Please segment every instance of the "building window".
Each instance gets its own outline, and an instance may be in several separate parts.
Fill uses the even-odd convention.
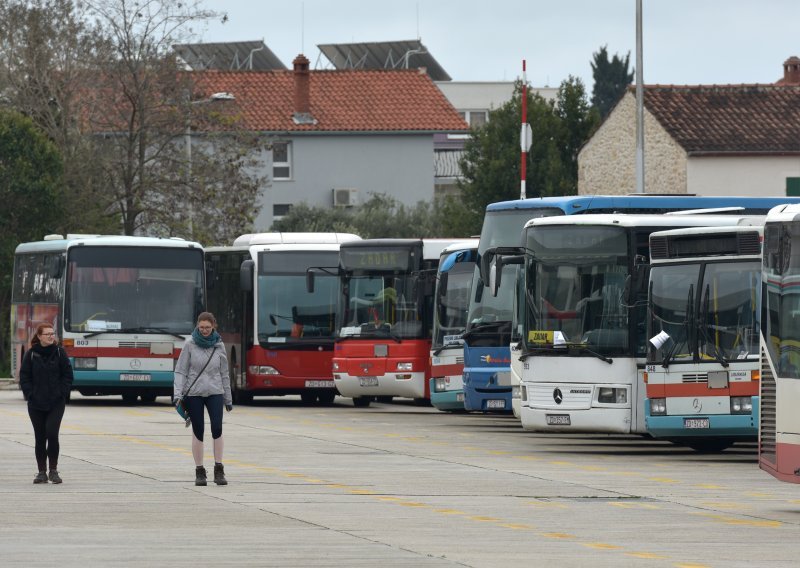
[[[479,128],[485,125],[488,120],[488,112],[484,110],[472,110],[468,111],[459,111],[458,114],[469,124],[470,128]]]
[[[281,217],[287,215],[292,207],[292,204],[273,204],[273,217]]]
[[[273,180],[288,180],[292,178],[291,159],[291,144],[288,142],[275,142],[272,146],[273,172]]]
[[[796,177],[786,177],[786,196],[793,197],[800,197],[800,178]]]

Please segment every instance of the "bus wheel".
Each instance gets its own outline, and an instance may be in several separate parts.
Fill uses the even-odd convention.
[[[389,395],[385,395],[387,396],[378,396],[376,397],[376,401],[382,403],[390,403],[392,402],[394,397]]]
[[[253,394],[249,392],[238,390],[240,389],[232,389],[232,396],[234,403],[239,404],[251,404],[253,401]]]
[[[122,396],[123,403],[128,405],[132,405],[136,404],[137,398],[137,394],[135,393],[123,393]]]
[[[709,439],[707,440],[702,440],[687,442],[686,445],[698,452],[709,453],[715,453],[723,451],[731,446],[735,443],[729,440]]]
[[[148,393],[146,394],[141,394],[140,396],[142,403],[149,404],[153,404],[156,400],[156,395],[154,394]]]
[[[424,398],[415,398],[413,399],[415,407],[416,406],[432,406],[430,399]]]
[[[313,392],[302,392],[300,396],[302,403],[307,404],[313,404],[317,399],[317,394]]]
[[[318,399],[320,404],[325,406],[329,406],[333,404],[336,396],[336,392],[323,392],[318,395]]]
[[[369,407],[372,401],[372,397],[368,396],[363,396],[359,397],[354,397],[353,402],[354,407],[360,408],[364,408]]]

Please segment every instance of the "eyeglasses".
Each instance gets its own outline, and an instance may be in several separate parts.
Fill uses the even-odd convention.
[[[55,333],[53,332],[49,332],[51,333],[43,333],[40,335],[46,337],[55,336]]]
[[[198,326],[198,329],[202,331],[209,331],[213,329],[213,327],[209,326]]]

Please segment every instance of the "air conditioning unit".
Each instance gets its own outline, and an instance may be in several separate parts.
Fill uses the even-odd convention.
[[[334,188],[332,191],[333,207],[352,207],[356,205],[357,194],[358,190],[354,188]]]

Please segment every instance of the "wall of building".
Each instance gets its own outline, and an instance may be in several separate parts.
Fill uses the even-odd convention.
[[[593,136],[578,153],[578,193],[583,195],[590,194],[622,195],[636,192],[636,106],[634,93],[627,92]],[[667,133],[645,108],[644,116],[645,136],[645,193],[687,193],[687,160],[685,152]]]
[[[274,205],[296,204],[304,202],[312,206],[333,207],[332,188],[355,188],[358,202],[366,201],[371,193],[386,193],[406,205],[415,205],[419,200],[432,201],[434,193],[433,134],[411,134],[393,133],[373,135],[317,135],[296,135],[273,138],[291,141],[292,176],[290,180],[272,180],[272,155],[264,162],[270,177],[259,198],[260,212],[255,222],[254,231],[266,231],[272,226]]]
[[[689,157],[687,168],[687,182],[688,192],[709,196],[724,196],[728,195],[765,197],[786,195],[786,178],[800,178],[800,156],[783,157],[779,156],[743,156],[741,157]]]

